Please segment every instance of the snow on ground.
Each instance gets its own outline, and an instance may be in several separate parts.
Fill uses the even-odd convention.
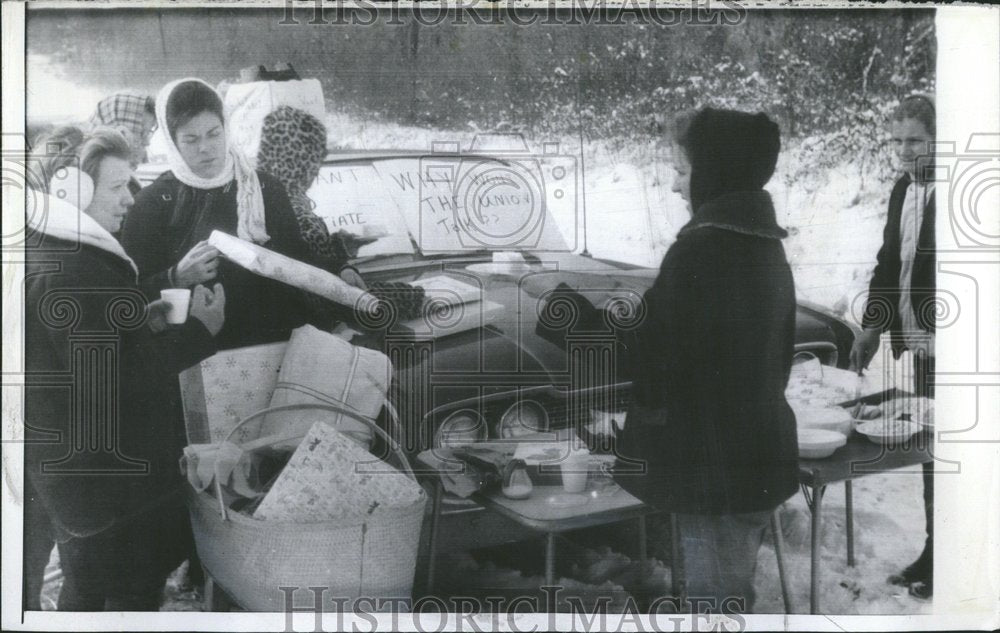
[[[924,535],[921,475],[918,466],[890,473],[865,477],[854,481],[854,525],[856,566],[847,567],[844,492],[842,484],[829,488],[824,497],[820,592],[823,614],[869,615],[930,613],[930,604],[910,598],[905,589],[888,584],[886,578],[911,562],[921,551]],[[601,596],[610,596],[609,612],[622,611],[630,595],[645,592],[653,596],[670,594],[669,543],[650,543],[650,559],[634,560],[617,549],[624,539],[611,538],[612,545],[584,542],[572,537],[559,543],[558,585],[564,587],[561,597],[578,597],[589,611]],[[542,560],[544,544],[539,540],[474,553],[453,551],[443,546],[435,594],[479,597],[484,605],[487,596],[510,600],[519,596],[533,597],[544,605]],[[796,493],[780,510],[784,543],[784,560],[794,613],[809,613],[811,531],[808,508],[802,495]],[[784,613],[772,535],[768,532],[758,556],[755,590],[757,595],[755,613]],[[164,611],[201,610],[200,594],[181,589],[184,565],[168,581]],[[61,582],[58,578],[47,583],[43,591],[43,609],[54,610]],[[54,553],[48,572],[54,572],[58,565],[58,554]],[[566,611],[567,603],[560,602],[556,609]]]
[[[794,148],[786,150],[770,187],[781,222],[792,234],[784,245],[794,270],[798,294],[844,315],[856,314],[855,299],[864,293],[881,237],[889,183],[863,183],[861,176],[850,163],[830,171],[808,187],[784,184],[783,170],[796,160]],[[930,605],[912,600],[903,589],[886,584],[885,578],[913,560],[919,553],[925,536],[920,472],[916,468],[856,480],[854,493],[857,566],[846,566],[843,485],[828,489],[825,499],[821,593],[824,612],[843,614],[910,614],[927,612]],[[585,194],[587,248],[592,255],[655,267],[688,217],[682,200],[671,191],[673,173],[667,153],[656,142],[641,146],[586,138],[582,154],[579,138],[527,139],[530,150],[537,151],[542,141],[559,141],[561,153],[578,157]],[[563,545],[570,550],[568,566],[559,569],[564,584],[585,600],[603,595],[613,596],[612,607],[623,605],[628,593],[640,585],[653,592],[665,592],[670,585],[670,562],[656,558],[638,562],[607,545]],[[430,149],[436,141],[457,141],[467,149],[478,131],[473,124],[463,130],[435,130],[362,119],[333,111],[327,118],[330,147],[345,149]],[[441,579],[442,585],[519,595],[538,595],[542,577],[537,555],[510,556],[509,550],[498,561],[456,552]],[[796,613],[809,611],[809,513],[801,493],[785,504],[781,512],[786,548],[785,558]],[[37,73],[28,96],[29,111],[48,120],[82,120],[101,96],[97,91],[75,85],[54,73]],[[758,594],[757,612],[776,613],[783,610],[772,542],[769,536],[759,555],[756,586]],[[196,594],[179,590],[180,571],[168,583],[166,610],[199,609]],[[44,608],[54,608],[59,580],[46,584]],[[43,86],[47,94],[74,95],[54,103],[38,97]],[[530,555],[538,543],[524,545]],[[878,358],[871,371],[881,372]],[[564,234],[572,234],[571,227],[563,227]]]

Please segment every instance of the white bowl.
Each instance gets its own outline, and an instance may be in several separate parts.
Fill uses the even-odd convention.
[[[796,419],[798,429],[818,429],[834,431],[849,437],[854,424],[850,411],[841,407],[832,406],[824,407],[800,407],[792,406]]]
[[[832,455],[837,449],[846,444],[848,438],[841,433],[824,429],[800,428],[798,432],[799,457],[807,459],[821,459]]]
[[[872,420],[861,422],[856,426],[856,430],[867,437],[871,441],[876,444],[889,445],[900,444],[909,439],[922,428],[920,424],[911,421],[898,419],[892,420],[883,417]]]
[[[907,415],[911,421],[927,428],[934,428],[934,401],[928,398],[906,397],[889,400],[882,405],[885,416],[895,418],[901,415]]]

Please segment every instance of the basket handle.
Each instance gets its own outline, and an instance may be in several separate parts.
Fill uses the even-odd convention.
[[[387,433],[372,421],[354,410],[324,403],[296,403],[262,409],[248,416],[242,420],[230,430],[223,442],[228,442],[241,427],[254,420],[268,414],[296,410],[323,410],[341,414],[363,423],[382,439],[395,454],[402,466],[402,471],[415,482],[417,481],[414,471],[400,445]],[[214,478],[217,496],[223,520],[228,520],[228,512],[223,498],[221,486],[221,475],[219,471],[219,463],[217,459],[214,465]],[[254,449],[296,439],[300,439],[305,436],[277,436],[267,443],[254,445]],[[394,426],[399,427],[397,411],[387,402],[386,409]]]

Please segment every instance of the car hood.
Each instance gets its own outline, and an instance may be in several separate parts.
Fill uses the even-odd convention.
[[[488,257],[468,257],[455,260],[439,259],[364,266],[362,272],[366,279],[412,283],[442,277],[455,280],[478,289],[475,298],[461,308],[474,313],[478,306],[487,305],[495,308],[467,329],[453,332],[445,331],[421,344],[434,351],[421,362],[434,375],[441,373],[461,374],[463,382],[480,385],[490,381],[501,386],[566,383],[570,372],[568,345],[581,316],[574,306],[552,301],[557,287],[572,289],[598,309],[612,306],[610,312],[626,320],[656,277],[658,270],[630,266],[567,253],[554,254],[542,253],[528,257],[538,261],[515,273],[492,263]],[[797,312],[796,335],[797,350],[820,344],[842,346],[840,329],[851,335],[846,326],[816,306],[800,305]],[[590,329],[587,333],[588,340],[613,339],[613,329]]]
[[[434,279],[446,278],[476,288],[475,297],[460,308],[470,313],[473,325],[454,333],[444,327],[432,341],[435,372],[440,369],[467,374],[506,374],[510,380],[522,384],[536,380],[551,384],[568,371],[564,342],[546,334],[555,325],[572,327],[572,322],[564,324],[559,320],[566,316],[572,321],[572,315],[548,315],[545,311],[554,290],[562,284],[579,292],[596,307],[602,307],[615,298],[638,302],[655,277],[655,269],[627,268],[582,256],[569,254],[538,254],[538,261],[517,271],[483,260],[416,262],[400,266],[361,268],[366,279],[427,283],[429,296],[434,294]]]

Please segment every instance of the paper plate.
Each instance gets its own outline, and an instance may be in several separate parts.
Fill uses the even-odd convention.
[[[540,267],[534,267],[528,264],[510,263],[504,263],[483,263],[471,264],[465,267],[468,271],[480,274],[490,275],[521,276],[526,275],[536,270],[540,270]]]

